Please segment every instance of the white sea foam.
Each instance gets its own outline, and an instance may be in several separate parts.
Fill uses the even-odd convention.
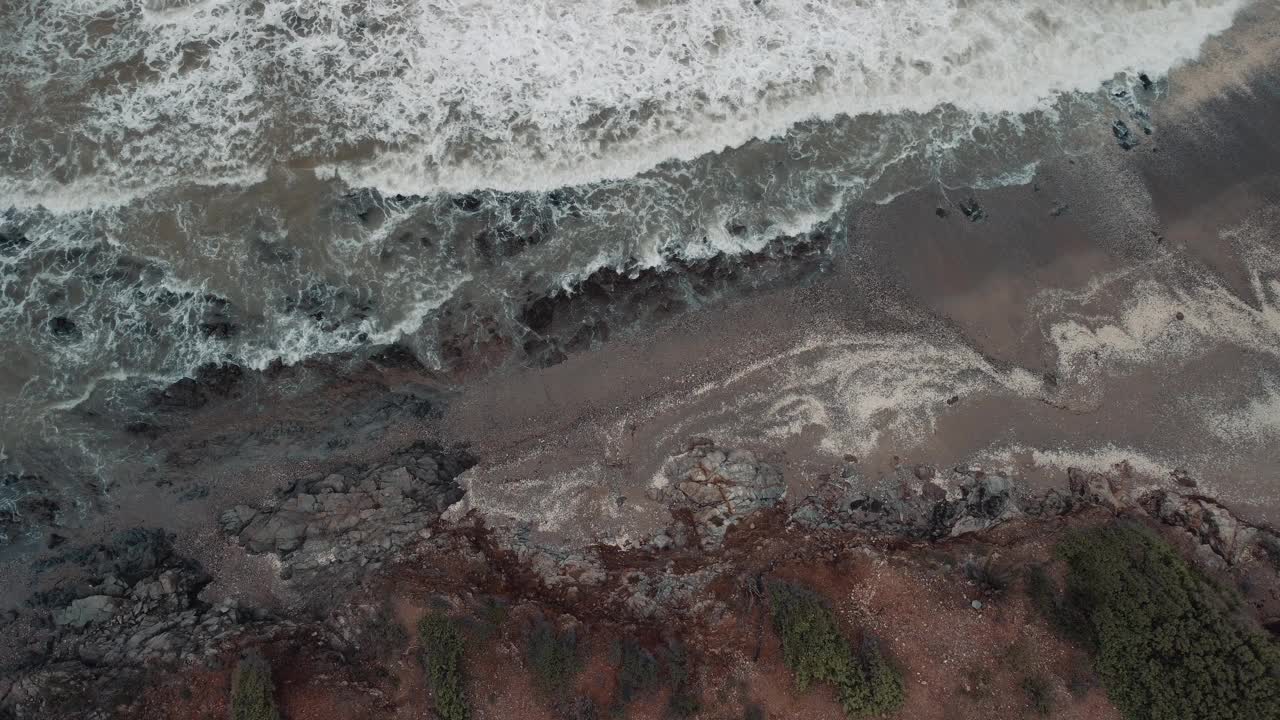
[[[125,187],[153,187],[192,177],[236,177],[270,162],[320,163],[352,184],[411,194],[485,187],[509,190],[541,189],[635,175],[670,159],[686,159],[784,132],[797,122],[846,114],[921,112],[946,104],[976,113],[1017,113],[1045,107],[1055,93],[1092,89],[1121,69],[1161,73],[1194,56],[1204,39],[1227,28],[1245,0],[916,0],[893,2],[862,0],[703,0],[555,0],[548,2],[374,0],[164,0],[20,0],[4,12],[13,40],[0,58],[0,78],[38,106],[8,113],[0,148],[14,160],[5,174],[12,191],[30,200],[87,170]]]

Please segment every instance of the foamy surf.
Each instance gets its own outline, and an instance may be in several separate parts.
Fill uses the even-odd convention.
[[[1139,69],[1157,77],[1193,55],[1205,38],[1226,28],[1244,0],[1098,0],[1069,4],[1037,0],[795,1],[552,0],[539,4],[402,0],[18,0],[0,11],[0,235],[0,334],[13,339],[0,416],[21,437],[30,423],[132,382],[164,383],[213,362],[256,368],[401,340],[428,362],[441,347],[435,319],[455,311],[518,343],[535,334],[519,316],[527,302],[557,292],[573,292],[597,272],[626,277],[766,250],[826,234],[855,202],[883,202],[918,187],[993,187],[1027,182],[1081,108],[1105,107],[1099,83]],[[888,394],[880,401],[936,405],[943,388],[928,381],[932,366],[920,368],[912,397]],[[844,417],[868,444],[885,414],[872,408]],[[978,359],[965,357],[955,383],[990,384]],[[874,377],[886,360],[858,371]]]
[[[761,138],[778,137],[800,121],[882,113],[926,113],[942,105],[985,116],[1047,109],[1057,94],[1092,89],[1121,70],[1141,70],[1157,75],[1194,56],[1204,39],[1227,28],[1244,0],[1094,0],[1068,3],[1040,0],[917,0],[898,2],[708,0],[704,2],[565,0],[535,4],[482,0],[448,3],[334,0],[124,0],[87,4],[81,0],[25,0],[4,13],[10,49],[0,59],[0,79],[21,90],[24,102],[10,105],[0,148],[10,158],[4,179],[64,183],[89,172],[131,189],[157,187],[191,178],[244,176],[266,163],[300,163],[339,172],[350,185],[408,194],[492,189],[523,192],[630,177],[670,160],[685,160]]]

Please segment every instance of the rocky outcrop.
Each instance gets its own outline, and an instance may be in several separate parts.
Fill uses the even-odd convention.
[[[941,539],[981,531],[1028,513],[1038,514],[1066,512],[1072,505],[1070,500],[1052,495],[1034,499],[1019,496],[1012,481],[1004,475],[987,473],[978,468],[956,467],[943,477],[931,466],[919,466],[898,468],[895,474],[876,483],[866,483],[849,467],[839,482],[829,482],[816,494],[801,501],[790,515],[791,522],[806,529],[873,532],[919,538]]]
[[[20,638],[25,651],[4,673],[12,682],[2,689],[0,705],[18,718],[79,717],[86,711],[85,698],[99,698],[94,704],[101,713],[126,697],[132,680],[140,678],[146,666],[169,665],[216,657],[252,626],[278,632],[289,623],[262,624],[266,615],[244,610],[232,603],[214,605],[200,599],[200,592],[211,580],[198,564],[174,551],[172,537],[162,531],[136,528],[117,534],[111,541],[74,548],[39,564],[41,569],[55,572],[61,579],[53,587],[33,594],[31,607],[7,618],[10,637]]]
[[[340,472],[312,475],[289,483],[268,500],[255,507],[239,505],[223,513],[220,519],[224,530],[252,553],[273,553],[281,557],[285,578],[302,579],[324,574],[327,579],[353,579],[368,569],[376,569],[394,552],[430,534],[429,526],[464,494],[455,478],[476,461],[466,450],[419,443],[393,454],[385,464],[364,468],[348,468]]]
[[[1227,565],[1233,566],[1255,557],[1267,554],[1276,536],[1263,529],[1242,522],[1227,509],[1211,499],[1200,496],[1184,496],[1165,491],[1157,491],[1144,496],[1139,502],[1153,516],[1167,524],[1183,528],[1210,550]]]
[[[687,512],[703,549],[714,549],[721,545],[728,530],[753,513],[775,507],[786,497],[786,487],[781,471],[772,465],[761,461],[750,451],[738,449],[722,450],[709,441],[695,440],[686,452],[670,459],[663,471],[670,484],[654,490],[655,499],[667,501],[676,513]]]

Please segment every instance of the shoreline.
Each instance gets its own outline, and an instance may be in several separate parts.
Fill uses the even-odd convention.
[[[1279,64],[1250,73],[1250,92],[1229,88],[1189,110],[1176,94],[1154,106],[1155,132],[1125,150],[1103,125],[1090,145],[1045,157],[1030,184],[986,190],[928,188],[840,214],[807,236],[778,239],[758,255],[698,262],[630,278],[602,270],[570,293],[528,299],[521,319],[533,332],[521,340],[454,316],[449,369],[433,372],[398,345],[251,372],[224,365],[131,399],[96,392],[71,412],[79,423],[119,438],[122,481],[107,489],[77,476],[92,503],[80,507],[37,473],[12,480],[50,489],[24,514],[7,513],[2,530],[38,538],[0,551],[0,609],[15,641],[0,649],[0,666],[23,678],[0,688],[0,706],[36,713],[65,680],[86,693],[86,717],[109,692],[97,683],[118,663],[147,691],[122,716],[157,717],[161,701],[218,708],[229,658],[253,643],[351,681],[339,691],[291,674],[292,702],[325,719],[324,699],[374,699],[401,718],[425,691],[408,643],[399,659],[380,656],[373,633],[412,625],[438,596],[455,609],[475,610],[481,596],[531,604],[535,614],[571,613],[583,601],[581,622],[656,631],[666,621],[707,645],[719,611],[736,638],[707,667],[731,667],[751,644],[734,582],[772,570],[853,595],[898,572],[888,587],[912,612],[910,579],[928,578],[930,601],[973,595],[965,584],[946,594],[971,545],[1047,563],[1046,539],[1066,526],[1123,517],[1157,527],[1205,572],[1248,590],[1250,622],[1280,634],[1280,580],[1266,574],[1273,543],[1280,548],[1280,242],[1280,142],[1266,131],[1280,121]],[[924,689],[940,668],[920,659],[922,643],[899,634],[889,646],[922,675],[911,681],[920,718],[955,689]],[[335,667],[325,653],[370,653],[405,685]],[[1061,659],[1080,661],[1079,650],[1052,638],[1019,599],[1007,609]],[[490,712],[542,717],[519,682]],[[1113,717],[1096,688],[1075,699],[1063,717]],[[178,668],[199,687],[193,700],[147,668]],[[1242,76],[1217,40],[1211,54],[1230,79]],[[755,678],[782,703],[776,667]],[[1207,60],[1174,73],[1202,79]],[[829,706],[810,698],[813,717],[829,717]],[[867,599],[857,612],[894,612]],[[964,632],[999,632],[984,619]],[[859,583],[835,583],[841,567]],[[1262,7],[1253,22],[1280,17]],[[954,562],[929,564],[935,551]]]

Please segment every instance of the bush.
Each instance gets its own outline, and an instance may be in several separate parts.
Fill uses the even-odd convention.
[[[274,698],[274,686],[271,675],[271,669],[266,659],[255,651],[249,651],[239,662],[234,672],[232,681],[231,720],[281,720]]]
[[[1052,713],[1054,705],[1053,687],[1049,681],[1041,675],[1025,677],[1021,682],[1021,686],[1026,695],[1031,708],[1038,714],[1046,717]]]
[[[681,720],[695,716],[701,710],[699,699],[692,686],[688,654],[684,645],[677,641],[668,646],[665,656],[667,673],[671,690],[667,708],[667,717]]]
[[[616,659],[619,667],[617,676],[618,700],[622,705],[627,704],[654,685],[658,676],[658,665],[654,656],[632,639],[626,638],[615,646]]]
[[[809,590],[782,583],[774,583],[769,586],[773,624],[782,644],[784,661],[794,674],[798,688],[803,693],[813,682],[825,682],[834,686],[838,698],[847,716],[858,717],[886,714],[894,711],[903,703],[904,694],[900,675],[885,659],[873,644],[867,644],[860,658],[840,631],[833,615],[817,595]]]
[[[1280,648],[1259,633],[1246,628],[1231,614],[1232,599],[1217,589],[1152,532],[1134,525],[1119,524],[1075,532],[1059,545],[1058,552],[1068,565],[1066,598],[1055,602],[1067,618],[1079,618],[1096,656],[1096,668],[1113,702],[1130,720],[1188,720],[1211,717],[1220,720],[1259,720],[1280,717]]]
[[[1053,630],[1062,636],[1092,649],[1093,637],[1088,631],[1088,622],[1079,604],[1065,601],[1056,585],[1043,566],[1035,565],[1027,569],[1027,591],[1033,603],[1049,623]]]
[[[419,634],[425,653],[425,664],[428,682],[434,698],[436,713],[444,720],[467,720],[469,716],[469,706],[467,701],[464,660],[464,640],[455,622],[443,614],[432,612],[422,618],[418,626]]]
[[[964,565],[964,570],[966,577],[973,581],[984,591],[990,594],[999,594],[1004,592],[1012,582],[1012,572],[1007,566],[995,560],[993,556],[988,556],[980,560],[972,559],[967,560]]]
[[[530,633],[526,651],[526,655],[536,683],[542,691],[553,698],[559,698],[569,687],[580,668],[576,635],[571,631],[558,631],[552,624],[540,619],[536,623]]]

